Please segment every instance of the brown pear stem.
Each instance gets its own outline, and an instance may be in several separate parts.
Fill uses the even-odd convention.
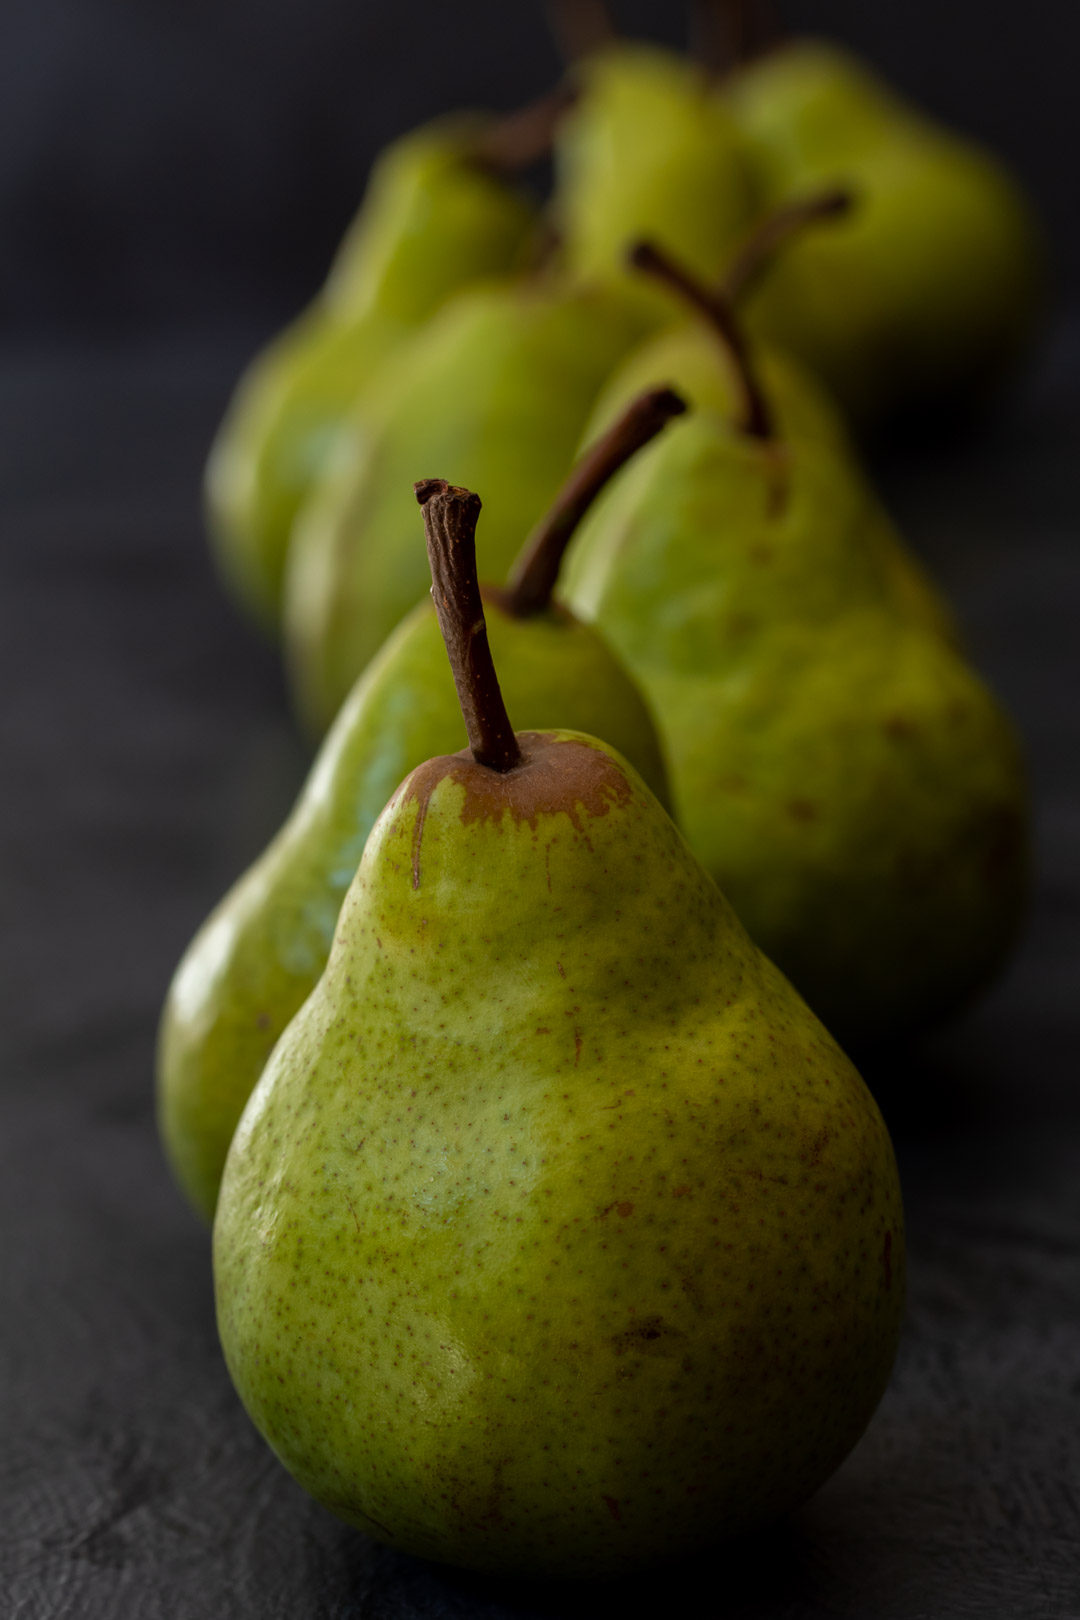
[[[606,0],[547,0],[546,8],[550,29],[565,61],[572,65],[586,58],[609,45],[618,37]]]
[[[500,593],[499,605],[516,618],[528,618],[548,609],[566,548],[586,512],[607,483],[637,451],[656,436],[671,419],[687,410],[684,399],[667,387],[641,394],[578,461],[545,517],[533,531],[514,566],[505,591]]]
[[[474,156],[477,163],[499,174],[508,175],[527,168],[549,154],[555,132],[562,118],[577,97],[576,88],[569,84],[562,84],[526,105],[496,120],[477,142]]]
[[[628,257],[631,264],[662,282],[701,313],[717,333],[733,363],[742,396],[742,411],[738,426],[746,434],[764,440],[774,437],[772,414],[757,378],[740,324],[724,294],[710,289],[668,255],[649,242],[640,242],[632,248]]]
[[[475,530],[482,503],[476,494],[438,479],[427,479],[414,484],[417,500],[423,509],[434,604],[447,651],[472,753],[478,763],[505,774],[521,762],[521,752],[505,707],[491,655],[476,569]]]
[[[802,232],[808,225],[845,216],[856,203],[853,194],[845,188],[835,187],[792,202],[777,209],[758,224],[744,242],[726,273],[722,285],[723,296],[732,304],[738,303],[766,270],[778,250],[792,237]]]
[[[711,78],[718,79],[749,58],[753,32],[750,0],[692,0],[690,19],[691,54]]]

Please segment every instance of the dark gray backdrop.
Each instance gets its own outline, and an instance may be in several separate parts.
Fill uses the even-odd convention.
[[[538,0],[464,0],[452,5],[421,0],[44,0],[8,0],[0,10],[0,322],[18,331],[107,324],[111,329],[244,320],[263,325],[308,296],[359,196],[369,159],[382,142],[428,116],[464,102],[508,108],[546,88],[560,68]],[[890,78],[938,113],[994,144],[1019,170],[1045,211],[1065,283],[1075,287],[1080,269],[1080,235],[1075,182],[1080,11],[1063,0],[987,7],[978,0],[790,0],[782,9],[793,30],[815,27],[863,50]],[[677,40],[683,8],[666,0],[627,0],[612,7],[625,28]]]

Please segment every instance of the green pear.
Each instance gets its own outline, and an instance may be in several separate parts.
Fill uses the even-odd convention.
[[[529,281],[478,286],[452,300],[397,358],[376,399],[370,395],[353,419],[351,446],[302,511],[294,534],[286,586],[285,636],[288,671],[297,709],[312,732],[324,731],[354,682],[384,640],[428,588],[423,548],[417,548],[411,486],[424,467],[442,466],[456,482],[486,489],[482,566],[486,577],[504,573],[526,533],[551,504],[572,461],[588,411],[608,372],[642,332],[639,318],[614,294],[537,277]]]
[[[984,394],[1018,355],[1031,331],[1044,275],[1041,234],[1016,183],[997,159],[908,106],[851,56],[826,43],[794,39],[744,66],[729,82],[723,98],[740,126],[767,205],[774,205],[820,184],[843,184],[858,196],[860,205],[833,230],[805,236],[773,265],[747,307],[753,329],[795,354],[820,375],[851,415],[864,420],[901,408],[951,404]]]
[[[1026,792],[1018,745],[1005,715],[976,675],[898,586],[888,553],[866,539],[876,522],[876,503],[846,458],[822,444],[758,438],[704,413],[686,418],[621,474],[589,515],[570,560],[566,594],[577,612],[596,623],[638,678],[661,722],[677,818],[695,852],[728,895],[752,937],[787,974],[833,1033],[847,1045],[881,1041],[937,1020],[961,1007],[997,970],[1013,942],[1026,886]]]
[[[175,1178],[199,1213],[212,1219],[225,1157],[240,1114],[279,1036],[317,982],[327,958],[340,907],[372,826],[396,787],[408,773],[433,755],[452,752],[464,741],[461,714],[434,607],[429,598],[401,623],[357,682],[327,737],[297,803],[277,837],[220,903],[188,948],[170,986],[159,1034],[157,1066],[159,1129]],[[666,803],[666,780],[655,726],[635,685],[596,633],[551,599],[561,557],[579,519],[611,474],[682,406],[672,394],[653,394],[636,401],[580,466],[525,549],[508,588],[485,588],[484,604],[507,695],[530,729],[562,723],[605,737],[636,766],[654,793]]]
[[[252,615],[270,627],[278,623],[286,555],[295,514],[332,459],[344,419],[389,358],[461,285],[521,265],[537,229],[536,209],[497,171],[498,123],[467,115],[437,121],[393,143],[375,164],[361,211],[346,235],[322,293],[307,310],[255,358],[242,377],[211,450],[205,481],[210,532],[224,577]]]
[[[809,221],[847,214],[836,192],[820,192],[765,220],[739,262],[737,280],[715,289],[696,279],[688,268],[649,242],[635,244],[628,257],[632,266],[654,278],[698,318],[648,337],[617,367],[597,400],[582,441],[586,445],[610,426],[640,393],[668,382],[697,410],[718,415],[736,428],[776,446],[805,441],[812,456],[817,443],[830,464],[847,463],[858,493],[864,549],[873,551],[897,609],[954,643],[960,638],[951,609],[900,536],[882,504],[872,497],[838,408],[814,375],[771,344],[748,341],[730,295],[758,272],[777,246]]]
[[[713,275],[738,241],[758,206],[741,135],[729,111],[694,64],[655,46],[616,41],[588,55],[575,69],[579,95],[554,136],[557,186],[553,208],[568,271],[589,280],[618,285],[627,296],[633,296],[655,321],[667,317],[663,300],[626,271],[626,245],[642,236],[657,239],[702,275]]]
[[[767,1522],[807,1498],[840,1463],[869,1421],[894,1361],[904,1299],[902,1203],[889,1135],[858,1073],[779,972],[761,955],[643,781],[612,748],[578,732],[513,733],[486,648],[478,592],[462,585],[460,563],[476,498],[446,487],[425,496],[436,588],[471,745],[408,776],[376,823],[343,907],[326,973],[282,1038],[247,1107],[229,1153],[213,1235],[218,1325],[230,1373],[252,1419],[297,1481],[335,1513],[372,1537],[437,1561],[519,1573],[596,1576],[638,1569]]]

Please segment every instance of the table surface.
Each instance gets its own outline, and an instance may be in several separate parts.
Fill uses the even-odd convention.
[[[893,1382],[866,1436],[834,1479],[790,1522],[751,1543],[606,1591],[496,1582],[433,1568],[377,1547],[340,1525],[293,1485],[247,1422],[225,1374],[214,1331],[207,1238],[170,1184],[153,1134],[152,1069],[156,1017],[172,967],[198,922],[282,820],[306,768],[274,658],[217,590],[202,540],[197,489],[202,456],[247,343],[235,335],[129,348],[15,352],[0,357],[0,642],[4,775],[0,828],[7,924],[0,946],[0,1267],[0,1589],[17,1620],[201,1620],[485,1617],[716,1612],[736,1620],[1080,1617],[1080,929],[1080,707],[1078,700],[1080,329],[1063,321],[1030,380],[1002,414],[959,442],[892,453],[878,468],[893,508],[954,597],[975,657],[1013,711],[1027,739],[1037,811],[1037,887],[1027,934],[1008,974],[972,1014],[930,1043],[867,1071],[895,1136],[910,1224],[910,1314]]]

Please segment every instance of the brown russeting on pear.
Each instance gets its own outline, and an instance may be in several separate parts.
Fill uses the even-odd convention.
[[[499,606],[517,618],[527,618],[548,608],[566,548],[586,511],[616,472],[672,419],[686,411],[685,401],[670,388],[661,388],[640,395],[578,461],[551,508],[529,538],[511,572],[505,592],[499,592]]]
[[[423,512],[432,582],[431,592],[447,651],[472,753],[477,763],[505,774],[521,762],[520,749],[506,711],[490,651],[476,568],[475,531],[482,503],[476,494],[438,479],[424,479],[413,486]]]

